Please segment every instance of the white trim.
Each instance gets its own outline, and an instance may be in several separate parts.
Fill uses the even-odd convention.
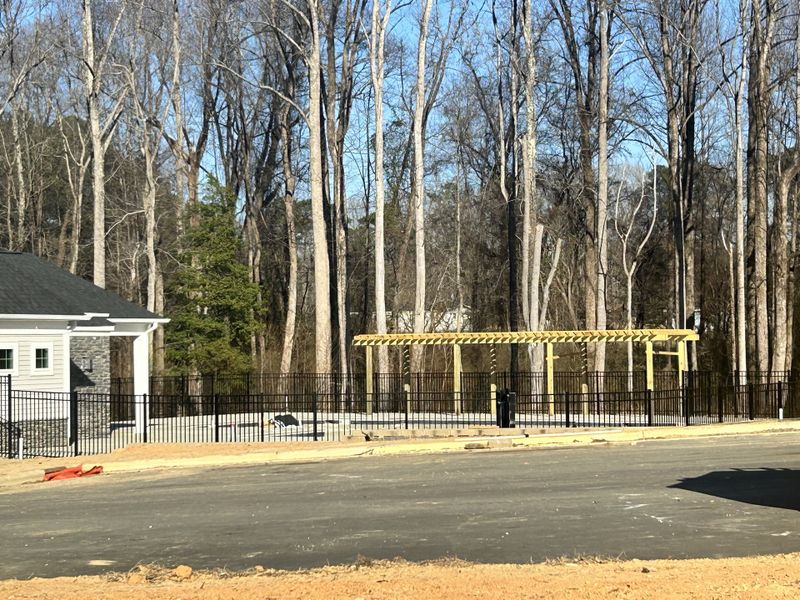
[[[114,330],[99,330],[83,329],[79,331],[70,331],[70,337],[129,337],[141,335],[144,331],[125,331],[121,332]]]
[[[68,332],[65,332],[62,337],[62,341],[63,349],[62,353],[63,357],[63,392],[71,392],[71,357],[70,336]]]
[[[12,350],[12,359],[13,365],[12,369],[0,369],[0,375],[8,375],[17,376],[19,368],[19,344],[16,342],[0,342],[0,349],[6,350],[8,349]]]
[[[114,323],[135,323],[148,324],[155,323],[157,324],[170,322],[170,318],[159,317],[155,318],[108,318],[107,321]]]
[[[49,321],[54,320],[61,321],[90,320],[92,317],[85,314],[79,315],[59,315],[37,314],[0,314],[0,320],[38,320]]]
[[[38,329],[16,329],[0,328],[0,335],[57,335],[70,331],[66,328]]]
[[[54,351],[52,342],[32,342],[30,345],[30,376],[47,376],[53,374]],[[47,350],[47,362],[48,366],[45,368],[36,368],[36,350]]]

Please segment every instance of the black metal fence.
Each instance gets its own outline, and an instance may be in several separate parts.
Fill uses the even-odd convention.
[[[152,378],[149,395],[134,396],[130,380],[114,380],[109,394],[43,392],[16,389],[10,377],[0,378],[0,457],[63,456],[103,453],[135,443],[196,443],[336,440],[380,429],[457,429],[493,426],[506,422],[522,428],[672,426],[800,416],[792,374],[748,374],[747,385],[736,374],[688,373],[680,381],[675,373],[658,373],[648,391],[644,373],[607,373],[592,374],[556,373],[550,391],[543,373],[463,373],[456,382],[452,373],[398,374],[375,374],[369,383],[363,375],[260,375]],[[498,409],[498,396],[508,400]]]

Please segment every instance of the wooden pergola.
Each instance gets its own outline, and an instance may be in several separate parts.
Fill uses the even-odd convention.
[[[554,345],[563,343],[594,344],[603,342],[610,343],[636,342],[645,344],[646,362],[646,384],[648,390],[654,390],[653,359],[655,354],[678,356],[678,377],[687,370],[687,342],[698,341],[700,336],[694,331],[686,329],[624,329],[620,330],[591,330],[460,332],[371,334],[358,335],[354,337],[353,346],[366,348],[366,388],[369,412],[373,390],[373,346],[403,346],[404,374],[408,369],[408,352],[411,346],[453,346],[453,375],[454,397],[457,407],[461,396],[461,345],[488,345],[490,350],[490,370],[492,376],[491,393],[496,393],[495,373],[496,369],[496,344],[506,344],[545,345],[546,375],[546,393],[552,396],[554,392],[554,361],[559,357],[554,354]],[[655,352],[653,346],[656,342],[672,344],[674,349]],[[410,382],[406,382],[406,391],[410,393]]]

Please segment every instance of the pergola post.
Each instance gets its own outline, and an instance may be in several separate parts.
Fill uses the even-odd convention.
[[[491,344],[489,349],[490,353],[490,410],[493,422],[496,420],[497,412],[496,402],[497,386],[497,380],[496,375],[497,363],[496,348],[495,344]]]
[[[678,343],[678,367],[679,387],[683,388],[684,380],[684,373],[687,369],[687,362],[686,341],[681,339]]]
[[[650,391],[654,391],[654,386],[653,347],[653,342],[648,340],[645,344],[646,348],[646,389]]]
[[[461,390],[461,379],[462,367],[461,346],[458,344],[453,344],[453,378],[454,410],[455,414],[461,414],[462,410],[462,405],[461,401],[462,397]]]
[[[368,345],[369,346],[365,346],[365,372],[366,379],[365,383],[366,399],[366,414],[370,416],[373,412],[373,347]]]
[[[554,361],[553,344],[548,342],[546,345],[546,388],[548,407],[548,415],[553,416],[555,412],[554,401]]]

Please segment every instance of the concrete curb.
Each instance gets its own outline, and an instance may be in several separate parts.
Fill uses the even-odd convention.
[[[154,470],[189,469],[285,463],[312,462],[371,456],[392,456],[485,450],[499,451],[517,449],[588,446],[625,443],[629,444],[651,440],[665,440],[800,432],[800,420],[783,420],[682,427],[625,428],[566,431],[518,435],[507,429],[505,435],[493,436],[420,439],[416,438],[400,441],[354,442],[321,442],[301,448],[282,447],[269,449],[269,444],[258,445],[258,450],[234,453],[224,453],[225,445],[219,444],[220,453],[189,457],[169,456],[169,450],[177,445],[161,444],[165,453],[163,457],[143,459],[128,459],[112,455],[40,460],[34,467],[26,461],[17,463],[6,461],[0,469],[0,491],[9,491],[22,485],[41,481],[44,469],[57,464],[102,464],[106,473],[140,472]]]

